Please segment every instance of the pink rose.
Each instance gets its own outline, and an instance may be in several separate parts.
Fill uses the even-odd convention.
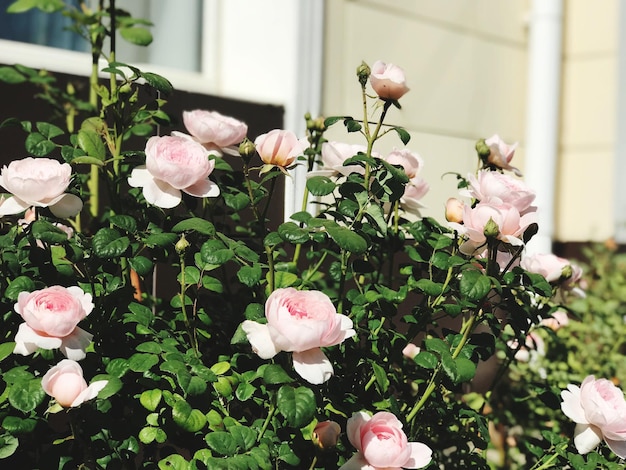
[[[603,439],[612,451],[622,459],[626,459],[626,403],[623,392],[610,381],[606,379],[597,379],[591,375],[584,379],[580,387],[570,383],[561,393],[562,400],[561,407],[565,415],[577,423],[574,435],[574,443],[579,454],[586,454],[598,446]]]
[[[32,206],[39,207],[48,207],[55,216],[62,218],[71,217],[79,213],[82,208],[82,200],[73,194],[65,193],[70,183],[72,170],[69,164],[46,158],[35,158],[30,157],[14,161],[3,167],[0,173],[0,185],[13,195],[3,201],[0,207],[0,216],[20,213]]]
[[[386,161],[391,164],[402,167],[409,178],[411,179],[417,176],[419,171],[424,165],[423,161],[420,155],[407,149],[395,149],[387,156]]]
[[[567,311],[559,310],[554,312],[550,318],[545,318],[541,320],[539,324],[548,328],[554,331],[558,331],[560,328],[568,325],[570,320]]]
[[[418,176],[412,178],[406,186],[403,195],[400,200],[401,205],[404,210],[415,215],[420,216],[420,210],[425,206],[421,203],[421,199],[426,195],[430,188],[429,184],[422,178]]]
[[[508,341],[507,346],[512,350],[516,352],[514,356],[517,361],[526,363],[538,357],[536,356],[545,356],[545,342],[536,332],[532,331],[526,335],[525,344],[520,347],[517,340]]]
[[[510,162],[513,157],[518,144],[516,143],[511,145],[507,144],[496,134],[485,140],[486,145],[490,148],[490,153],[487,160],[488,163],[498,168],[511,171],[518,176],[522,176],[520,170],[510,165]]]
[[[257,151],[264,164],[285,168],[292,164],[296,159],[296,157],[302,154],[305,148],[305,142],[299,140],[293,132],[286,130],[275,129],[267,133],[258,136],[254,142]]]
[[[549,283],[559,283],[572,274],[571,265],[569,261],[553,254],[547,254],[539,253],[523,257],[520,262],[520,266],[524,269],[530,272],[542,275]]]
[[[419,347],[412,343],[408,343],[402,351],[403,356],[404,356],[409,359],[412,359],[419,354],[421,349]]]
[[[91,343],[92,335],[76,326],[93,310],[92,296],[76,286],[66,288],[61,286],[54,286],[29,293],[21,292],[18,296],[18,300],[14,307],[15,311],[22,316],[25,322],[20,325],[15,339],[16,345],[13,352],[24,355],[30,355],[39,347],[45,349],[60,349],[63,354],[70,359],[79,360],[85,358],[85,349]]]
[[[483,202],[504,203],[508,203],[516,207],[521,214],[530,211],[535,211],[536,207],[530,205],[535,200],[535,192],[526,186],[524,182],[509,175],[501,173],[497,171],[485,170],[478,171],[477,177],[470,174],[468,177],[469,187],[460,193]]]
[[[175,135],[162,137],[154,136],[148,139],[145,150],[146,156],[146,165],[134,168],[128,180],[130,186],[143,188],[143,194],[147,202],[162,208],[172,208],[178,205],[182,198],[181,191],[196,197],[215,197],[219,195],[220,191],[218,186],[208,179],[215,166],[214,161],[209,160],[207,150],[199,143],[183,136]]]
[[[347,426],[348,439],[358,451],[355,455],[342,466],[339,470],[398,470],[402,468],[412,469],[421,468],[429,464],[432,457],[432,450],[424,444],[419,442],[409,442],[402,428],[402,423],[390,412],[379,412],[372,416],[362,412],[357,412],[348,419]]]
[[[338,423],[329,420],[320,422],[315,426],[312,435],[312,441],[321,449],[328,449],[336,446],[341,433],[341,429]]]
[[[493,222],[498,228],[497,238],[503,242],[515,246],[523,245],[521,237],[529,225],[536,222],[536,214],[532,212],[523,215],[512,205],[507,203],[495,204],[488,202],[479,202],[475,207],[465,206],[463,214],[463,225],[451,222],[448,224],[468,239],[459,247],[464,254],[473,254],[478,250],[485,246],[487,240],[484,232],[488,223]]]
[[[446,201],[445,210],[445,217],[448,222],[452,222],[462,224],[463,220],[464,203],[456,198],[450,198]]]
[[[231,117],[221,115],[220,113],[213,111],[199,110],[183,111],[183,121],[186,128],[191,135],[200,143],[204,145],[208,145],[212,144],[218,147],[226,147],[238,144],[243,141],[246,136],[249,127],[244,123]]]
[[[266,325],[247,320],[243,322],[242,327],[255,353],[264,359],[269,359],[281,351],[293,352],[293,362],[295,371],[312,384],[320,384],[327,381],[333,375],[333,367],[320,348],[339,344],[355,334],[352,322],[346,315],[338,314],[329,297],[318,291],[300,291],[293,288],[282,288],[274,291],[267,300],[265,306]]]
[[[321,149],[321,157],[323,166],[320,171],[314,173],[330,176],[338,173],[346,176],[351,173],[355,173],[364,174],[364,168],[359,165],[352,165],[344,166],[344,161],[357,155],[359,152],[365,154],[368,149],[362,145],[350,144],[339,142],[323,142]]]
[[[384,100],[399,100],[409,89],[406,85],[404,71],[399,67],[392,64],[387,64],[381,61],[376,61],[371,68],[370,81],[371,86],[380,98]]]
[[[55,399],[58,404],[65,408],[78,406],[84,402],[95,398],[100,391],[107,385],[108,381],[106,380],[95,381],[88,386],[83,377],[83,373],[82,369],[78,363],[72,360],[64,359],[55,366],[50,369],[42,378],[42,387],[47,394]]]

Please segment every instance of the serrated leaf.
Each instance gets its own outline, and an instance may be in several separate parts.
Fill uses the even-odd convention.
[[[142,72],[141,75],[146,81],[152,87],[166,95],[170,94],[174,90],[173,86],[169,80],[162,76],[154,73],[148,72]]]
[[[427,351],[419,351],[421,352],[414,357],[414,362],[423,368],[431,370],[436,368],[439,362],[437,357],[433,354]]]
[[[159,461],[158,466],[159,470],[190,470],[190,464],[184,457],[179,454],[172,454]]]
[[[8,343],[4,343],[0,344],[0,361],[4,360],[7,357],[12,354],[13,351],[15,346],[15,342],[6,342]]]
[[[209,433],[205,436],[205,440],[209,447],[219,454],[226,456],[233,456],[237,450],[237,443],[235,437],[231,433],[224,431],[216,431]]]
[[[258,265],[251,266],[245,266],[241,267],[237,273],[237,276],[240,282],[249,287],[251,287],[259,283],[262,277],[262,268]]]
[[[202,261],[209,264],[218,265],[218,266],[225,263],[233,258],[234,254],[233,250],[224,247],[224,244],[218,240],[209,240],[202,245],[200,253]]]
[[[389,388],[390,382],[384,369],[378,364],[374,362],[371,363],[373,370],[375,379],[380,392],[383,394],[385,394]]]
[[[47,139],[41,134],[37,132],[35,132],[28,135],[25,141],[25,147],[27,152],[35,156],[40,157],[46,156],[56,149],[56,144],[51,141]]]
[[[37,130],[47,139],[51,139],[60,135],[64,134],[63,130],[57,126],[46,122],[37,122],[36,125]]]
[[[246,426],[240,425],[229,427],[229,431],[233,436],[237,444],[243,451],[247,451],[251,449],[256,444],[257,433],[252,429]]]
[[[267,364],[262,371],[262,378],[264,383],[269,384],[281,384],[293,382],[293,379],[289,375],[283,368],[283,367],[277,364]]]
[[[468,381],[474,378],[476,371],[476,364],[472,361],[466,358],[462,357],[458,357],[455,359],[456,369],[456,377],[455,384],[457,384]]]
[[[141,373],[147,371],[159,362],[159,358],[157,355],[148,353],[134,353],[129,359],[129,368],[135,372],[139,372]]]
[[[14,454],[17,449],[19,445],[19,442],[17,438],[9,434],[0,435],[0,459],[4,459],[9,457]]]
[[[306,180],[306,186],[310,193],[315,196],[324,196],[332,193],[335,189],[337,185],[333,181],[327,177],[323,176],[314,176]]]
[[[119,214],[111,216],[109,220],[111,224],[124,230],[131,233],[135,232],[137,228],[137,223],[134,217],[126,215]]]
[[[129,263],[132,269],[137,272],[137,274],[141,276],[145,276],[151,273],[153,269],[154,265],[153,261],[147,257],[141,256],[136,256],[129,259]]]
[[[78,131],[77,142],[80,148],[84,150],[88,156],[101,160],[104,160],[106,156],[106,150],[101,137],[95,131],[88,129],[82,129]]]
[[[92,243],[94,254],[99,257],[109,259],[119,257],[124,254],[130,244],[129,238],[125,236],[121,236],[117,230],[109,228],[102,228],[93,236]]]
[[[149,235],[143,241],[147,246],[152,247],[166,247],[171,246],[173,247],[174,243],[178,240],[179,236],[177,234],[164,232],[165,233],[153,233]]]
[[[407,145],[411,138],[410,134],[403,128],[399,127],[394,127],[394,129],[398,135],[404,145]]]
[[[295,388],[288,385],[283,385],[279,390],[277,394],[277,406],[280,414],[284,416],[290,426],[297,428],[303,427],[310,423],[314,416],[316,406],[315,395],[311,389],[304,387]]]
[[[147,390],[143,392],[140,396],[140,402],[144,408],[150,411],[155,411],[161,401],[162,395],[162,391],[159,389],[155,389],[151,390]]]
[[[340,226],[328,227],[327,231],[329,235],[337,244],[340,248],[355,254],[360,254],[365,252],[368,247],[367,241],[362,237],[348,228]]]
[[[171,228],[172,232],[178,233],[186,231],[195,231],[202,234],[210,236],[215,236],[215,226],[211,222],[201,218],[194,217],[182,221],[178,223]]]
[[[0,81],[11,84],[15,84],[22,83],[26,81],[26,77],[20,73],[12,67],[6,66],[2,66],[0,69]]]
[[[474,301],[482,300],[491,290],[491,282],[490,278],[481,272],[474,269],[467,269],[462,272],[459,287],[461,296]]]
[[[33,281],[30,277],[26,276],[19,276],[9,283],[7,288],[4,293],[4,296],[10,300],[17,300],[18,296],[20,292],[31,292],[35,289],[35,285]]]
[[[240,382],[235,391],[235,395],[239,401],[245,401],[252,397],[256,390],[255,386],[247,382]]]
[[[429,279],[424,278],[418,280],[415,285],[421,291],[430,296],[437,296],[442,293],[444,286],[443,284],[434,282]]]
[[[194,409],[184,400],[178,400],[172,409],[172,416],[175,423],[183,429],[189,432],[196,432],[200,430],[205,426],[207,421],[205,416],[201,411]]]
[[[282,224],[277,228],[278,235],[284,240],[296,244],[306,243],[310,239],[308,230],[301,228],[293,222],[289,221]]]
[[[24,381],[20,381],[13,384],[10,389],[8,398],[11,405],[15,408],[25,413],[27,413],[35,409],[43,400],[46,395],[41,385],[41,378]]]

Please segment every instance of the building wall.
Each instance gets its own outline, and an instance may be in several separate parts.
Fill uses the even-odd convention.
[[[475,140],[498,133],[507,141],[521,143],[513,162],[523,170],[526,105],[528,18],[531,0],[402,0],[394,2],[383,0],[327,0],[323,111],[325,115],[346,114],[360,116],[359,87],[355,77],[356,66],[363,60],[371,64],[378,59],[404,67],[411,91],[401,99],[403,110],[392,109],[389,121],[404,126],[413,136],[408,147],[420,153],[425,161],[424,175],[432,186],[425,200],[425,215],[441,218],[444,201],[457,193],[455,177],[441,177],[446,172],[467,173],[476,169]],[[564,21],[561,124],[555,204],[555,240],[568,242],[604,240],[613,233],[613,195],[612,178],[615,137],[618,9],[618,1],[564,0]],[[392,134],[380,142],[383,153],[400,143]],[[331,138],[346,139],[340,128],[330,134]]]

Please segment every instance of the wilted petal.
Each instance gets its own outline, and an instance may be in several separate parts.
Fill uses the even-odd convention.
[[[304,379],[313,384],[321,384],[330,379],[334,371],[331,363],[320,348],[314,348],[306,351],[293,353],[293,366],[297,373]]]
[[[574,443],[577,450],[580,454],[585,454],[596,448],[602,442],[602,434],[595,426],[591,426],[587,424],[577,424],[574,433]]]
[[[96,398],[99,392],[108,384],[108,380],[100,380],[92,383],[74,399],[70,406],[74,407],[79,405],[86,401]]]
[[[67,218],[72,217],[76,215],[81,211],[83,206],[83,202],[78,196],[68,193],[66,193],[55,203],[49,207],[50,211],[57,217],[62,218]]]
[[[262,324],[249,320],[245,320],[242,324],[242,330],[246,333],[248,340],[252,347],[253,351],[263,359],[269,359],[275,356],[279,351],[272,340],[268,326],[266,324]]]
[[[62,343],[59,348],[64,355],[69,359],[76,361],[82,360],[86,355],[86,349],[92,341],[93,335],[78,327],[77,326],[70,335],[62,338]]]

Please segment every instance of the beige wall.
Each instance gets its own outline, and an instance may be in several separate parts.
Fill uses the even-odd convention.
[[[564,0],[564,37],[560,149],[558,166],[556,238],[561,241],[602,241],[613,235],[613,162],[615,149],[618,35],[619,0],[606,0],[590,2],[586,0]]]
[[[359,104],[360,92],[355,76],[356,66],[363,60],[371,64],[378,59],[404,67],[411,91],[401,99],[403,110],[392,109],[389,121],[404,126],[413,135],[409,147],[425,159],[424,177],[431,183],[431,190],[424,201],[427,206],[425,214],[441,219],[443,203],[448,197],[456,195],[456,180],[452,177],[440,178],[447,171],[466,173],[476,168],[474,145],[476,139],[498,133],[508,142],[518,141],[521,145],[514,162],[523,170],[527,65],[527,22],[530,0],[327,0],[323,108],[324,115],[347,114],[361,117]],[[556,192],[555,239],[559,241],[603,240],[612,235],[612,163],[615,139],[618,0],[564,0],[564,26],[561,125]],[[392,134],[381,141],[380,150],[384,153],[400,143]],[[345,140],[343,129],[337,128],[328,137]]]

